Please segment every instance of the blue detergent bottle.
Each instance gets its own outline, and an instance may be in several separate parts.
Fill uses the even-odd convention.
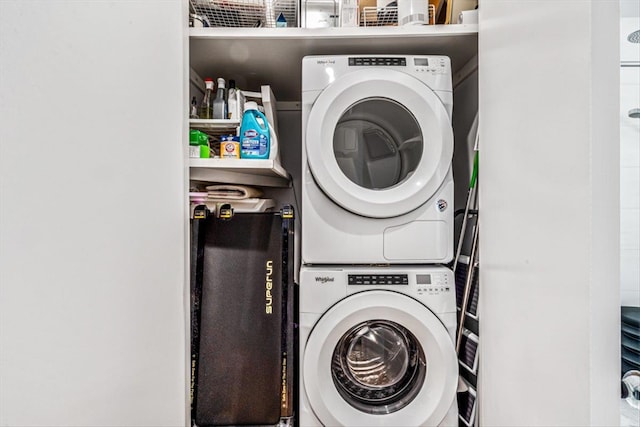
[[[245,103],[240,132],[240,157],[246,159],[268,159],[270,152],[270,138],[269,125],[266,116],[258,110],[257,102],[249,101]]]

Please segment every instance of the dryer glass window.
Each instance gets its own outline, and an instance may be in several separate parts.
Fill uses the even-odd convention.
[[[401,409],[411,402],[419,392],[423,384],[426,372],[426,359],[421,346],[413,334],[397,323],[384,320],[372,320],[354,326],[340,339],[334,351],[332,361],[332,376],[334,384],[342,397],[352,406],[364,412],[374,414],[388,414]]]
[[[368,98],[352,105],[341,117],[337,124],[333,138],[333,149],[336,160],[342,172],[353,182],[368,189],[384,189],[392,187],[400,183],[416,170],[422,155],[424,142],[420,127],[413,114],[399,103],[385,98]]]

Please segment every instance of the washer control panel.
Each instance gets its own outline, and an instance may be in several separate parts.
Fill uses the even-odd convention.
[[[391,274],[387,275],[383,274],[348,274],[348,284],[351,285],[409,285],[408,274]]]
[[[326,301],[326,305],[330,306],[345,296],[370,291],[388,291],[406,295],[420,302],[436,313],[456,313],[456,291],[454,275],[450,269],[443,266],[413,266],[409,268],[363,266],[346,269],[324,270],[314,267],[301,269],[301,284],[307,291],[301,294],[310,306],[321,304],[317,301]]]
[[[403,274],[395,274],[348,274],[348,285],[403,285],[405,286],[412,285],[419,296],[428,295],[436,295],[451,292],[452,283],[449,283],[449,278],[446,274],[432,273],[417,274],[413,275]],[[415,282],[410,280],[415,278]]]
[[[451,285],[449,282],[448,276],[444,274],[416,274],[416,285],[418,296],[429,295],[436,295],[451,292]]]

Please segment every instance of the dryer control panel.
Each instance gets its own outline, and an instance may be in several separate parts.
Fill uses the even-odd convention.
[[[407,66],[407,61],[405,57],[349,57],[348,65],[351,66]]]
[[[360,285],[364,286],[371,285],[402,285],[406,286],[411,285],[415,287],[415,291],[419,296],[428,295],[436,295],[451,292],[451,286],[447,274],[427,273],[423,274],[419,274],[411,275],[411,278],[416,280],[410,280],[410,275],[406,274],[347,274],[348,285]]]
[[[359,73],[355,85],[361,87],[355,90],[360,96],[366,98],[369,90],[366,83],[369,79],[382,80],[383,85],[397,81],[395,72],[405,73],[413,76],[438,94],[449,111],[452,100],[451,62],[449,57],[442,55],[401,55],[387,54],[353,55],[338,55],[330,56],[320,55],[304,56],[302,63],[302,86],[303,118],[307,107],[305,105],[311,106],[320,93],[344,79],[348,80],[351,73]],[[385,74],[388,70],[393,73]],[[349,87],[355,86],[350,82]]]
[[[447,60],[442,57],[413,57],[413,65],[416,72],[421,73],[443,74],[448,72],[447,69]]]
[[[348,57],[348,66],[400,66],[404,67],[408,66],[412,67],[415,72],[422,73],[443,74],[448,72],[447,67],[448,62],[444,57],[434,56],[430,57],[422,56],[416,56],[408,58],[402,57],[393,57],[386,56],[382,57]]]

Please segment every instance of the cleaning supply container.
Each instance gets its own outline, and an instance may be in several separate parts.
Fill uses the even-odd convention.
[[[245,103],[240,132],[240,148],[241,150],[240,157],[247,159],[269,159],[270,149],[270,133],[268,120],[264,114],[258,110],[257,102],[249,101]]]
[[[190,141],[189,158],[211,158],[211,153],[208,136],[204,133],[198,130],[190,129]]]
[[[220,158],[240,158],[239,136],[231,135],[226,136],[221,136],[220,151]]]

